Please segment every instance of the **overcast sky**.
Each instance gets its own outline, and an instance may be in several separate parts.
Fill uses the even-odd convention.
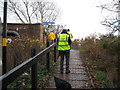
[[[101,17],[101,12],[100,8],[97,8],[96,5],[98,4],[96,4],[98,0],[54,0],[58,5],[61,9],[62,13],[62,15],[61,17],[56,23],[66,24],[68,26],[65,28],[70,28],[71,32],[73,33],[74,39],[81,38],[85,37],[91,34],[92,33],[101,33],[105,34],[106,32],[106,30],[104,26],[100,24],[101,20],[103,20],[102,15]]]
[[[54,1],[58,4],[57,5],[61,10],[61,15],[59,19],[54,23],[59,24],[67,25],[66,29],[67,28],[69,28],[73,34],[74,39],[83,38],[90,35],[91,34],[96,33],[94,32],[99,33],[103,33],[104,35],[107,31],[104,26],[99,23],[103,20],[103,19],[101,11],[101,9],[96,7],[98,5],[98,1],[101,1],[101,0],[53,0]],[[105,4],[106,1],[112,1],[110,0],[102,0]]]

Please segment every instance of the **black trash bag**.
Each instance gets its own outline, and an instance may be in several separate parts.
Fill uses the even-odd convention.
[[[58,78],[54,76],[55,83],[57,90],[71,90],[72,88],[70,84],[71,83],[69,83],[66,81]]]

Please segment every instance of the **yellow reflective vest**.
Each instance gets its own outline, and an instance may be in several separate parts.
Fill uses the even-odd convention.
[[[60,34],[58,44],[58,50],[65,51],[66,50],[70,50],[70,46],[68,42],[69,35],[64,33],[65,34]]]
[[[70,39],[74,38],[73,37],[71,32],[66,32],[70,35]]]

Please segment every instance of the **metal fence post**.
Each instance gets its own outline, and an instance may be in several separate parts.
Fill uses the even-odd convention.
[[[32,86],[32,90],[37,90],[37,63],[32,66],[32,70],[31,74],[33,75],[31,75],[32,81],[31,79]],[[31,51],[31,55],[32,57],[35,56],[36,52],[35,49],[32,49]]]
[[[46,56],[46,61],[47,59],[46,66],[47,70],[49,71],[50,67],[50,53],[48,52]],[[49,47],[49,41],[47,41],[47,47]]]

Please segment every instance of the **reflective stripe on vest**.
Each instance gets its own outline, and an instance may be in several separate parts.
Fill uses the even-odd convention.
[[[66,50],[70,50],[70,45],[68,43],[68,39],[69,35],[67,34],[60,34],[58,44],[58,50],[64,50],[62,51]]]

